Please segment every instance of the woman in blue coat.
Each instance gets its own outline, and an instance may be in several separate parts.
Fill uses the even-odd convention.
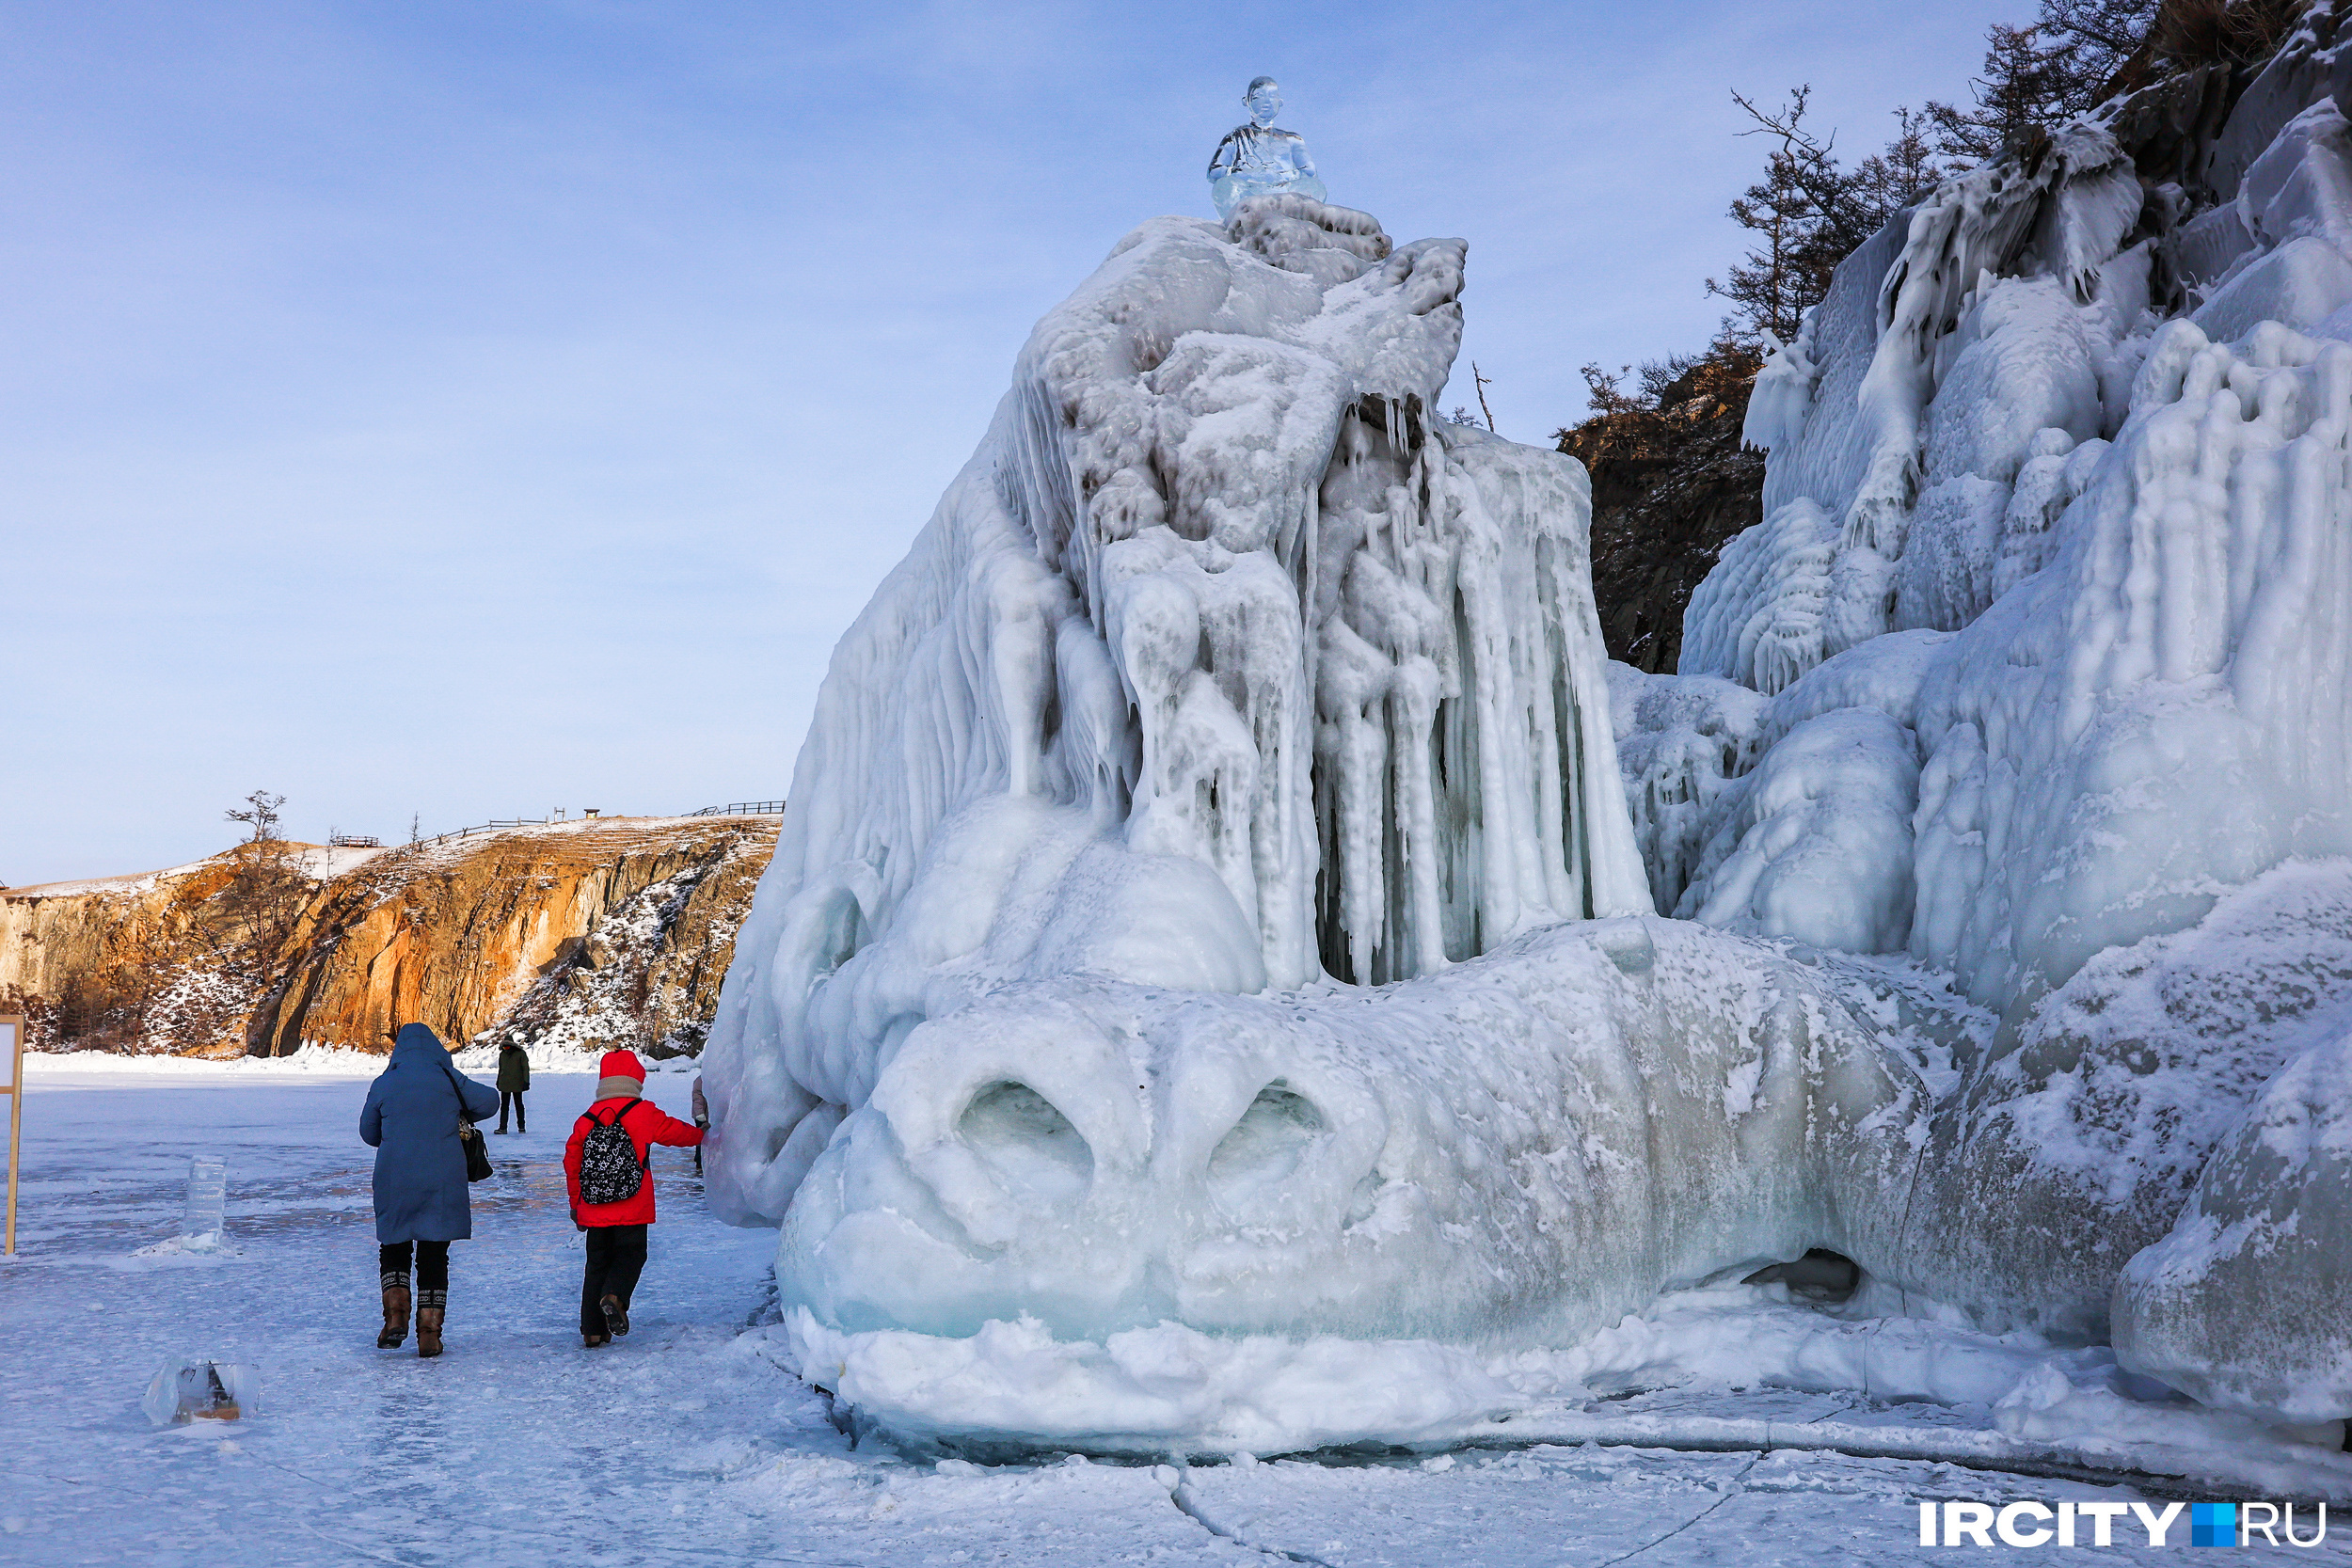
[[[415,1302],[420,1356],[439,1355],[448,1286],[448,1245],[471,1234],[466,1159],[458,1135],[459,1118],[481,1122],[498,1110],[497,1091],[456,1073],[447,1050],[433,1031],[420,1022],[399,1028],[387,1068],[372,1084],[360,1117],[360,1136],[377,1150],[373,1174],[373,1198],[385,1320],[378,1347],[396,1348],[406,1338],[410,1301],[409,1284],[412,1243],[418,1281]]]

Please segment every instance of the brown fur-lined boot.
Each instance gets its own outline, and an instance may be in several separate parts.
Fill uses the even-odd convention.
[[[405,1342],[408,1332],[411,1299],[410,1290],[405,1277],[388,1276],[382,1288],[384,1321],[377,1341],[378,1348],[388,1349],[396,1348]]]
[[[421,1291],[421,1303],[417,1311],[418,1353],[420,1356],[429,1358],[440,1355],[443,1350],[442,1330],[444,1325],[446,1292],[438,1291]]]

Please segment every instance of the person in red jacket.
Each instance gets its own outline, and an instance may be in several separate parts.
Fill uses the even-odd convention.
[[[616,1051],[602,1056],[595,1102],[577,1121],[565,1148],[564,1162],[573,1216],[587,1239],[580,1323],[585,1347],[596,1348],[628,1331],[628,1307],[647,1255],[647,1227],[656,1221],[655,1195],[649,1162],[653,1144],[692,1148],[703,1142],[703,1130],[670,1117],[642,1096],[644,1069],[631,1052]],[[627,1195],[616,1199],[590,1203],[586,1197],[624,1189]],[[626,1144],[610,1132],[597,1135],[601,1128],[615,1128],[628,1138]]]

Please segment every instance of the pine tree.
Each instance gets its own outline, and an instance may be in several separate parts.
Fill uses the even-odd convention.
[[[1998,156],[2004,148],[2023,141],[2029,132],[2068,119],[2066,103],[2070,84],[2052,57],[2059,52],[2040,46],[2035,28],[1994,24],[1986,32],[1988,47],[1980,75],[1972,79],[1974,103],[1964,107],[1930,100],[1923,112],[1936,152],[1967,165],[1980,164]]]
[[[1927,137],[1924,116],[1899,109],[1899,134],[1884,150],[1848,170],[1834,157],[1833,139],[1817,139],[1804,127],[1811,88],[1800,85],[1778,111],[1767,111],[1736,92],[1733,100],[1756,123],[1743,135],[1766,135],[1774,142],[1763,179],[1731,204],[1730,216],[1758,237],[1754,248],[1720,280],[1708,279],[1708,293],[1727,298],[1741,309],[1723,324],[1725,341],[1752,349],[1767,335],[1785,343],[1795,336],[1804,310],[1823,297],[1836,264],[1944,174]]]
[[[2072,48],[2076,54],[2076,68],[2082,75],[2110,79],[2140,48],[2150,33],[2158,8],[2156,0],[2042,0],[2036,29],[2054,45]]]
[[[1856,171],[1864,208],[1885,220],[1938,183],[1950,171],[1937,156],[1930,140],[1925,114],[1900,106],[1895,112],[1899,124],[1898,134],[1882,151],[1865,160]]]
[[[1972,80],[1973,103],[1965,108],[1931,101],[1923,115],[1936,152],[1969,165],[1987,161],[2037,131],[2054,128],[2094,108],[2146,40],[2159,10],[2158,0],[2041,0],[2037,21],[2024,27],[1996,24],[1988,28],[1982,73]]]

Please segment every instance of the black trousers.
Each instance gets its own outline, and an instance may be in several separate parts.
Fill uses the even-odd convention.
[[[647,1226],[592,1227],[586,1233],[586,1253],[581,1297],[580,1325],[583,1336],[603,1338],[607,1331],[599,1302],[605,1295],[616,1296],[626,1309],[647,1258]]]
[[[523,1091],[500,1091],[501,1100],[498,1131],[505,1132],[509,1107],[511,1103],[517,1133],[526,1132]]]
[[[449,1242],[425,1240],[413,1243],[417,1290],[446,1292],[449,1277]],[[383,1288],[407,1287],[411,1271],[412,1243],[403,1242],[379,1246],[379,1271]]]

